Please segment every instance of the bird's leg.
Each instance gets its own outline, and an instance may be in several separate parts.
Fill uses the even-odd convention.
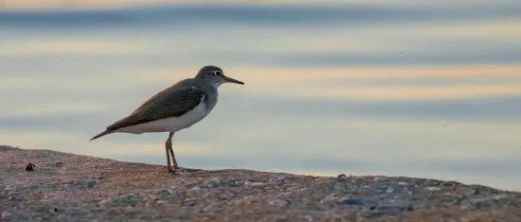
[[[168,171],[172,173],[175,172],[175,169],[172,169],[172,167],[170,159],[170,155],[169,150],[171,149],[172,143],[171,138],[172,140],[172,134],[170,133],[168,138],[165,144],[165,148],[167,160],[167,167]]]
[[[170,143],[169,151],[170,153],[171,158],[172,158],[174,170],[175,170],[180,168],[177,163],[174,152],[172,147],[172,143]],[[171,142],[173,135],[174,137],[174,133],[172,132],[170,132],[169,137],[169,139]]]

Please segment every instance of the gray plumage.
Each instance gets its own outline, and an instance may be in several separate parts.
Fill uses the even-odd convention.
[[[177,84],[162,91],[151,98],[138,108],[129,116],[107,127],[108,130],[116,130],[125,127],[162,119],[172,117],[178,117],[188,112],[193,109],[202,102],[205,102],[207,109],[211,110],[217,102],[217,92],[213,93],[208,93],[213,89],[197,86],[197,82],[191,79],[187,79]]]
[[[221,69],[215,66],[204,66],[198,73],[195,78],[185,79],[153,96],[128,116],[108,126],[106,130],[91,139],[93,140],[105,135],[115,132],[120,129],[127,127],[173,117],[179,117],[192,110],[202,102],[209,113],[217,103],[218,93],[217,89],[220,84],[227,82],[232,82],[242,84],[242,82],[232,79],[223,75]]]

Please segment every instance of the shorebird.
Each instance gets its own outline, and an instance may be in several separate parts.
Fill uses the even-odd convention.
[[[149,99],[128,116],[114,123],[106,128],[106,130],[93,137],[91,141],[108,134],[119,132],[137,134],[153,132],[168,132],[168,137],[165,143],[165,147],[168,171],[173,173],[180,168],[176,160],[172,145],[172,140],[176,132],[189,127],[201,120],[209,114],[216,104],[218,99],[218,87],[224,83],[234,83],[243,85],[244,83],[238,80],[225,76],[221,68],[214,66],[206,66],[201,68],[195,77],[183,80],[164,90]]]

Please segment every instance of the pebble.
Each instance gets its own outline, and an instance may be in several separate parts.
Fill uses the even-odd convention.
[[[273,199],[275,200],[271,200],[267,203],[270,205],[278,207],[284,207],[288,205],[288,201],[279,199]]]
[[[202,209],[203,212],[210,212],[215,211],[220,209],[220,205],[221,206],[223,205],[218,203],[213,203],[211,204],[210,204]]]
[[[409,183],[401,181],[397,183],[399,184],[397,185],[404,186],[408,186],[409,184]]]
[[[504,199],[509,197],[508,195],[504,194],[497,194],[499,195],[494,195],[492,198],[492,199],[497,200],[499,200]]]
[[[284,183],[287,178],[287,176],[286,176],[281,175],[277,176],[271,179],[270,180],[271,183],[275,183],[277,184]]]
[[[322,204],[324,204],[332,202],[338,202],[340,198],[338,194],[336,193],[332,193],[328,195],[321,199],[320,202]]]
[[[240,187],[242,185],[242,181],[240,180],[230,180],[232,181],[228,181],[228,186],[233,187]]]
[[[9,184],[5,186],[4,189],[4,190],[8,191],[15,190],[16,186],[15,188],[15,185],[11,184]]]
[[[341,201],[340,203],[345,205],[362,206],[367,204],[368,202],[367,200],[360,198],[346,198],[342,200]]]
[[[312,222],[313,221],[313,217],[309,215],[306,215],[305,217],[304,215],[304,219],[309,222]]]
[[[165,204],[169,202],[163,200],[159,200],[157,201],[156,202],[156,203],[162,205],[160,204]]]
[[[114,204],[116,206],[123,206],[132,207],[136,206],[140,201],[141,203],[141,198],[133,194],[129,194],[129,195],[117,197],[112,199],[112,204]]]
[[[442,188],[431,186],[430,187],[426,187],[425,189],[432,192],[436,191],[440,191],[441,189]]]
[[[94,188],[97,183],[95,180],[89,180],[83,183],[85,184],[87,188]]]
[[[104,199],[98,202],[98,205],[102,205],[102,206],[110,202],[111,200],[109,197],[108,199]]]
[[[26,171],[31,172],[29,171],[34,171],[34,169],[36,166],[36,165],[30,162],[26,165],[25,170]]]
[[[171,197],[175,196],[175,191],[167,189],[163,190],[160,190],[158,194],[159,196],[158,198],[162,200],[170,199]]]
[[[3,213],[2,211],[1,218],[2,220],[6,220],[9,219],[10,215],[11,217],[11,213],[8,211],[4,211]]]
[[[59,209],[55,207],[53,208],[51,208],[50,211],[52,213],[58,213],[59,211]]]
[[[164,190],[160,190],[159,193],[161,195],[168,195],[175,194],[175,191],[174,190],[166,189],[162,189]]]
[[[253,182],[248,180],[243,183],[247,186],[264,186],[265,184],[266,183],[258,182]]]
[[[252,204],[252,203],[257,201],[257,198],[254,196],[245,196],[245,197],[232,201],[232,204],[235,205],[240,205],[242,204],[247,205]]]
[[[209,188],[215,188],[220,186],[222,182],[221,181],[219,178],[213,177],[215,178],[212,178],[208,181],[206,186]]]

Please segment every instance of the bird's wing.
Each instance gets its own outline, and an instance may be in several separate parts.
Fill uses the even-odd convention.
[[[205,92],[193,86],[178,87],[174,86],[163,91],[152,97],[127,117],[107,127],[107,130],[112,131],[122,128],[165,118],[181,116],[193,109],[202,102],[206,96]]]

